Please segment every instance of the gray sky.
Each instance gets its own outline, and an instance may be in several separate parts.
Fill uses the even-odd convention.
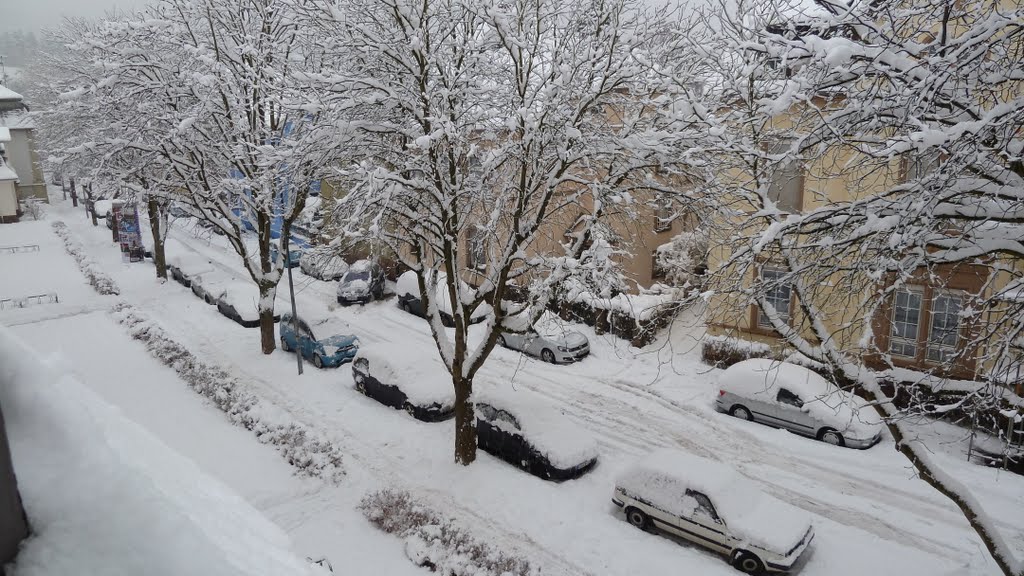
[[[0,31],[5,31],[21,29],[38,33],[40,29],[57,25],[64,16],[97,17],[114,8],[133,8],[145,5],[149,0],[0,0]]]

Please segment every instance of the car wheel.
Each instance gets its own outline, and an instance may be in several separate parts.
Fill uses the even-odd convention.
[[[284,338],[281,338],[280,343],[281,341],[281,349],[286,352],[290,352],[291,350],[287,342]]]
[[[365,389],[365,384],[363,378],[360,377],[355,379],[355,386],[356,390],[360,392],[365,394],[366,388]]]
[[[734,567],[740,571],[747,574],[761,574],[764,570],[763,563],[754,555],[745,551],[740,551],[735,555],[733,562]]]
[[[403,300],[399,302],[399,306],[403,311],[407,313],[411,313],[410,307],[408,302]]]
[[[819,434],[819,439],[824,442],[833,445],[842,447],[845,446],[845,441],[842,434],[833,429],[828,428],[820,430]]]
[[[543,349],[541,353],[541,358],[544,362],[551,363],[555,363],[555,357],[552,351],[548,349]]]
[[[320,355],[318,354],[314,354],[313,361],[314,366],[319,369],[323,369],[323,361]]]
[[[745,407],[741,405],[736,405],[731,408],[729,413],[733,416],[742,419],[749,421],[753,421],[753,417],[750,411]]]
[[[509,347],[504,335],[500,335],[498,339],[498,342],[502,347],[509,348]]]
[[[637,508],[629,507],[625,512],[627,521],[636,528],[644,530],[648,527],[650,521],[647,515]]]
[[[410,403],[406,402],[403,406],[403,409],[411,416],[415,418],[414,408],[413,407]]]

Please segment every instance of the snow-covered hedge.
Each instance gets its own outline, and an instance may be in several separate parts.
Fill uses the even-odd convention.
[[[588,291],[579,283],[567,282],[559,293],[557,301],[552,303],[552,310],[558,313],[563,319],[583,322],[594,327],[598,334],[608,333],[629,341],[633,346],[642,347],[654,341],[655,337],[660,330],[668,325],[680,309],[681,299],[677,293],[651,294],[621,294],[608,298],[599,297]]]
[[[66,225],[61,221],[55,221],[52,225],[56,234],[62,238],[66,251],[73,257],[82,273],[97,292],[103,295],[120,295],[119,288],[113,280],[98,268],[94,261],[87,255],[82,245],[73,238]]]
[[[772,348],[767,344],[742,339],[722,336],[706,336],[702,344],[701,359],[705,363],[718,368],[726,368],[741,361],[753,358],[767,358],[772,357]]]
[[[531,566],[529,560],[507,554],[476,538],[449,519],[442,518],[438,513],[420,504],[405,490],[386,489],[367,494],[358,506],[367,519],[383,531],[404,539],[406,554],[416,565],[428,568],[445,576],[539,576],[540,570]]]
[[[261,442],[274,445],[292,466],[303,475],[318,477],[338,483],[344,475],[341,451],[328,440],[293,422],[287,422],[287,416],[260,402],[255,396],[244,390],[238,379],[221,368],[201,362],[186,348],[169,338],[159,326],[126,303],[120,303],[110,312],[116,320],[127,327],[132,337],[143,342],[153,356],[176,371],[179,375],[194,391],[208,399],[234,423],[252,431]]]

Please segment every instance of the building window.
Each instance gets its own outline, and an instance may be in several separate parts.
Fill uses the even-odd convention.
[[[926,176],[938,169],[940,162],[940,155],[938,150],[930,150],[924,153],[914,153],[906,157],[905,164],[906,181],[913,181]]]
[[[470,230],[467,246],[467,267],[476,271],[484,271],[487,267],[487,231],[481,227],[475,227]]]
[[[889,350],[891,354],[904,357],[915,358],[917,354],[917,345],[923,301],[923,296],[919,291],[901,290],[895,294],[893,307]]]
[[[655,210],[654,223],[654,232],[659,233],[666,232],[671,230],[674,218],[673,209],[671,201],[667,199],[660,199],[657,203]]]
[[[956,356],[960,330],[960,318],[959,314],[962,308],[962,301],[960,297],[946,292],[937,292],[933,297],[931,304],[931,325],[928,332],[927,349],[927,360],[935,362],[946,362],[951,360]]]
[[[786,271],[780,268],[764,267],[760,272],[765,302],[772,308],[784,322],[788,323],[790,318],[790,311],[792,294],[790,281],[786,277]],[[762,328],[775,328],[765,312],[759,309],[758,314],[758,326]]]
[[[795,160],[788,160],[781,163],[775,168],[768,192],[769,199],[773,202],[779,210],[790,213],[800,212],[802,207],[803,191],[803,180],[802,169],[799,162]],[[791,142],[787,140],[782,140],[772,145],[769,151],[773,154],[781,154],[789,151]]]

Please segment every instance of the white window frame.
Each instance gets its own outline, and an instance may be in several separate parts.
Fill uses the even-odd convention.
[[[929,313],[928,330],[924,336],[925,354],[925,361],[936,363],[944,363],[953,360],[959,352],[959,346],[961,342],[960,332],[963,328],[963,322],[957,313],[956,317],[956,341],[951,345],[942,344],[932,340],[936,314],[935,303],[939,297],[944,297],[956,299],[959,303],[957,312],[962,312],[965,298],[963,292],[951,290],[933,290],[928,309]],[[940,352],[938,358],[931,357],[933,350]]]
[[[911,286],[905,286],[893,293],[890,314],[890,323],[888,353],[894,356],[911,359],[916,359],[921,345],[921,332],[923,316],[925,311],[925,295],[923,287]],[[912,338],[897,335],[895,330],[896,324],[897,299],[900,293],[905,293],[915,295],[919,298],[916,332]],[[910,355],[897,351],[893,348],[896,343],[913,346],[914,353]]]
[[[782,319],[788,324],[790,319],[793,295],[791,281],[786,281],[785,283],[789,296],[784,314],[779,312],[778,307],[773,306]],[[773,325],[761,306],[757,306],[757,324],[758,328],[775,329]],[[766,265],[761,267],[759,271],[759,279],[764,283],[764,275],[766,271],[779,274],[784,276],[789,272],[782,267]],[[774,289],[781,288],[784,284],[778,280],[774,280]],[[765,300],[768,301],[767,291],[765,295]]]

